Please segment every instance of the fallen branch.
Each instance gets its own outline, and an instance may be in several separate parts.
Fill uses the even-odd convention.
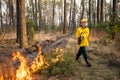
[[[49,46],[48,46],[44,48],[43,47],[43,51],[44,51],[54,48],[61,43],[66,40],[66,37],[65,37],[63,38],[62,38],[58,40]]]

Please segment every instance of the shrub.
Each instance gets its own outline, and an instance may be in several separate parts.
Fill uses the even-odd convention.
[[[103,29],[104,30],[105,28],[105,31],[108,26],[109,28],[109,22],[105,21],[106,22],[102,22],[96,26],[98,30],[99,29]]]
[[[53,76],[57,75],[61,76],[59,75],[68,76],[73,75],[76,68],[77,63],[75,62],[72,56],[71,56],[67,53],[61,52],[63,51],[58,50],[58,53],[57,51],[52,53],[50,53],[46,55],[46,59],[48,62],[50,66],[49,67],[42,70],[38,70],[37,73],[40,73],[47,76]]]
[[[120,30],[120,18],[119,17],[115,19],[115,22],[110,22],[110,25],[108,31],[107,29],[108,35],[108,37],[112,39],[116,39],[115,38],[119,32]]]

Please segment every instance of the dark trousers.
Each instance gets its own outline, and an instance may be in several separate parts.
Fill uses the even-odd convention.
[[[78,52],[76,56],[76,60],[78,60],[82,53],[85,60],[89,58],[88,57],[85,46],[84,47],[80,47]]]
[[[88,57],[85,46],[84,47],[80,47],[78,52],[76,56],[76,62],[78,60],[81,55],[82,53],[84,58],[84,59],[88,67],[92,66],[91,65],[88,61],[88,59],[87,61]]]

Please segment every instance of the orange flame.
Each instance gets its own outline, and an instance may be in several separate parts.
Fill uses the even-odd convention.
[[[18,58],[20,62],[20,65],[16,72],[16,80],[31,80],[31,74],[41,68],[47,68],[49,65],[45,60],[43,56],[42,57],[42,52],[41,51],[42,47],[38,47],[38,55],[37,56],[32,63],[33,64],[29,67],[28,65],[27,67],[27,62],[28,62],[21,53],[17,52],[19,51],[13,53],[13,57],[12,60],[14,61]]]
[[[23,56],[22,54],[17,51],[18,52],[13,53],[13,57],[12,60],[14,61],[18,58],[20,62],[20,65],[16,72],[16,80],[31,80],[31,74],[28,66],[27,65],[27,61]]]
[[[38,55],[37,56],[32,63],[31,67],[32,71],[33,72],[37,71],[39,69],[43,68],[47,68],[49,65],[45,60],[42,54],[42,47],[38,47]]]
[[[1,77],[0,75],[0,80],[4,80],[2,75]]]
[[[56,54],[57,54],[56,58],[52,58],[52,62],[56,63],[57,62],[60,60],[64,60],[62,59],[63,53],[63,49],[56,48]]]
[[[42,46],[38,47],[38,55],[37,56],[32,63],[30,67],[27,65],[27,61],[28,62],[22,54],[18,52],[18,51],[13,53],[13,57],[12,60],[15,61],[17,59],[19,59],[20,63],[20,65],[17,70],[16,73],[16,80],[32,80],[31,74],[38,70],[38,69],[42,69],[50,67],[49,66],[48,62],[46,62],[42,54],[42,47],[40,47]],[[60,60],[62,60],[61,56],[62,57],[63,50],[62,49],[58,49],[57,47],[56,52],[57,55],[56,58],[52,58],[52,62],[56,62],[55,63],[59,61]],[[1,77],[0,77],[0,80],[3,78]]]

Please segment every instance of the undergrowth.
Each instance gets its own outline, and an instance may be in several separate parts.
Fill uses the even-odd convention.
[[[62,76],[69,76],[74,75],[74,72],[76,68],[77,64],[74,60],[72,56],[68,55],[70,54],[68,53],[63,52],[60,48],[58,51],[46,54],[45,56],[47,57],[45,58],[48,63],[49,63],[49,67],[47,68],[41,69],[43,70],[40,69],[35,73],[40,74],[41,74],[45,76],[57,76],[55,75]]]

